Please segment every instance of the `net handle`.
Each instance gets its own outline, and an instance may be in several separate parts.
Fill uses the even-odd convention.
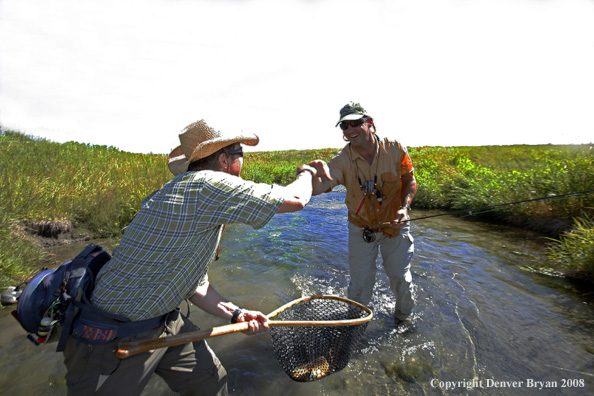
[[[185,333],[149,340],[119,343],[115,351],[117,358],[122,359],[141,353],[156,349],[180,345],[209,338],[248,330],[249,326],[249,322],[240,322],[238,323],[225,325],[216,327],[209,329]],[[271,318],[283,311],[296,304],[312,299],[333,299],[342,301],[355,306],[363,310],[369,314],[365,318],[331,321],[279,321],[269,320],[268,324],[272,327],[330,327],[347,326],[359,324],[367,322],[372,319],[373,315],[372,311],[368,308],[354,301],[344,298],[336,296],[314,296],[310,297],[305,297],[292,301],[269,314],[266,318]]]

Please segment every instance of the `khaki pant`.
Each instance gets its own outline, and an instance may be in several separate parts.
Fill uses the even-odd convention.
[[[116,344],[122,342],[152,339],[162,336],[189,332],[199,330],[186,318],[180,315],[177,319],[165,326],[134,336],[103,344],[86,344],[70,337],[64,352],[67,371],[66,378],[69,396],[89,395],[124,396],[140,395],[150,378],[153,372],[162,377],[172,390],[184,395],[227,395],[227,374],[216,356],[204,340],[173,347],[153,350],[124,359],[118,359],[115,355]]]
[[[410,232],[410,225],[403,226],[398,236],[391,238],[377,232],[375,241],[370,243],[365,242],[362,237],[363,229],[356,226],[349,222],[349,256],[350,284],[348,290],[348,298],[366,305],[370,303],[376,276],[376,263],[378,256],[378,251],[381,251],[383,267],[390,281],[390,287],[396,298],[394,316],[398,319],[404,320],[411,314],[414,304],[412,296],[412,286],[411,261],[414,254],[414,240]]]

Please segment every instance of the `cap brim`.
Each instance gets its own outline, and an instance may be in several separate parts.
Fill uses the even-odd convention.
[[[349,120],[357,120],[362,118],[366,116],[363,114],[349,114],[341,118],[335,126],[338,126],[342,121]]]

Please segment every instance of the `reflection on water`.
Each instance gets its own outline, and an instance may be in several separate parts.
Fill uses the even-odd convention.
[[[282,370],[275,358],[269,334],[250,337],[240,334],[213,338],[209,342],[229,372],[230,389],[239,395],[392,395],[461,394],[484,395],[536,394],[541,395],[581,395],[594,393],[594,310],[591,304],[567,289],[565,281],[522,270],[542,260],[542,248],[535,236],[514,229],[465,221],[447,215],[412,223],[416,244],[416,255],[413,261],[414,292],[417,303],[411,325],[397,327],[389,313],[394,305],[387,278],[380,269],[371,305],[375,315],[356,354],[344,371],[311,383],[294,383]],[[302,295],[343,294],[348,284],[346,212],[341,191],[313,198],[312,203],[302,212],[277,216],[262,230],[240,225],[229,226],[225,231],[220,259],[210,271],[211,282],[226,296],[240,305],[269,312]],[[53,346],[35,347],[24,339],[23,332],[5,309],[0,318],[3,332],[0,347],[3,358],[0,380],[0,392],[6,396],[38,393],[62,395],[65,391],[62,355],[54,352]],[[158,376],[154,375],[143,395],[172,395]],[[192,307],[191,319],[203,328],[224,324]],[[54,250],[60,262],[77,254],[81,245],[68,252],[62,248]],[[101,241],[109,250],[115,241]],[[508,388],[513,380],[520,388]],[[416,210],[412,215],[423,216]]]

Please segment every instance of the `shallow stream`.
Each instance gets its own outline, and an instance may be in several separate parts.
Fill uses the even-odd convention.
[[[229,373],[229,388],[237,395],[281,395],[286,396],[341,395],[594,395],[594,302],[592,296],[573,289],[565,280],[528,271],[543,259],[543,245],[538,236],[521,230],[443,216],[411,223],[417,252],[413,261],[416,305],[411,326],[396,326],[390,314],[394,304],[386,276],[380,269],[371,306],[375,315],[356,354],[344,370],[318,381],[307,383],[293,382],[283,371],[275,358],[269,333],[250,337],[238,333],[208,340]],[[277,215],[264,229],[257,230],[241,225],[228,226],[223,237],[221,258],[209,272],[211,283],[224,295],[239,305],[268,313],[289,301],[305,295],[342,294],[348,284],[346,214],[343,191],[315,197],[305,210],[294,214]],[[10,315],[10,308],[0,311],[0,357],[0,395],[65,395],[63,356],[55,352],[55,344],[37,347],[25,339],[24,332]],[[192,307],[191,320],[203,329],[224,324]],[[173,395],[158,376],[153,376],[143,395]],[[52,249],[60,262],[71,258],[83,248],[84,244]],[[110,251],[116,241],[92,241],[102,244]],[[413,211],[413,219],[433,212]]]

